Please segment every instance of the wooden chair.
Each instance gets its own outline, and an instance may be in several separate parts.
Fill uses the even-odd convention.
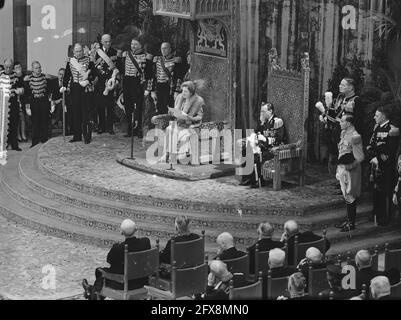
[[[202,265],[205,261],[205,231],[202,231],[202,236],[199,238],[191,241],[181,242],[175,242],[173,239],[171,242],[171,252],[170,261],[172,262],[171,267],[174,265],[176,269],[183,269],[197,266]],[[152,278],[151,284],[156,287],[163,290],[172,291],[172,279],[165,279],[156,277],[158,278]]]
[[[301,260],[305,258],[306,252],[309,248],[314,247],[320,250],[320,251],[323,255],[323,259],[325,257],[326,251],[326,230],[323,230],[323,238],[316,241],[307,243],[299,243],[298,239],[298,235],[295,236],[294,243],[294,264],[296,267]]]
[[[390,250],[388,242],[385,246],[385,256],[384,260],[385,260],[384,266],[384,270],[387,271],[393,268],[400,270],[401,268],[401,249]]]
[[[392,286],[391,287],[391,297],[394,298],[400,299],[401,297],[401,280],[400,282]]]
[[[144,286],[148,294],[152,299],[155,298],[165,300],[175,300],[181,298],[190,298],[191,296],[200,294],[206,291],[207,286],[208,270],[208,264],[204,262],[204,264],[194,267],[182,269],[177,269],[174,264],[172,268],[171,281],[171,290],[162,290],[156,287],[148,286]]]
[[[327,278],[327,268],[319,269],[313,269],[311,264],[309,267],[308,276],[308,293],[310,297],[318,297],[319,293],[325,290],[330,288]]]
[[[271,274],[271,270],[268,271],[267,286],[267,299],[271,300],[275,300],[276,299],[280,296],[284,296],[289,293],[288,292],[288,283],[289,277],[276,278],[272,278]]]
[[[259,277],[257,282],[253,284],[239,288],[234,288],[234,282],[232,279],[230,282],[230,290],[229,299],[232,300],[261,300],[262,298],[262,275],[260,272]]]
[[[104,278],[105,279],[117,282],[124,285],[124,289],[123,291],[110,288],[106,286],[104,281],[102,289],[98,294],[98,296],[108,297],[117,300],[137,300],[145,298],[147,295],[147,291],[145,288],[141,288],[133,290],[128,290],[128,285],[130,280],[135,280],[148,277],[158,272],[159,266],[159,250],[158,246],[150,250],[139,252],[128,252],[128,245],[125,245],[124,254],[124,275],[112,274],[100,269]]]
[[[278,57],[270,54],[270,59],[267,83],[267,101],[274,104],[278,116],[284,121],[284,125],[287,130],[287,144],[272,149],[273,159],[265,162],[262,166],[262,176],[267,180],[272,178],[274,191],[281,189],[282,179],[289,176],[296,176],[301,187],[305,182],[305,167],[307,156],[307,126],[309,110],[309,90],[310,76],[309,57],[307,54],[301,61],[302,69],[299,73],[297,70],[286,70],[277,65],[274,61],[279,61]],[[278,51],[272,49],[270,53]]]
[[[232,274],[236,273],[240,273],[244,275],[244,279],[247,280],[249,279],[249,256],[250,255],[246,254],[243,256],[235,259],[229,260],[222,260],[227,266],[228,272],[229,270]]]

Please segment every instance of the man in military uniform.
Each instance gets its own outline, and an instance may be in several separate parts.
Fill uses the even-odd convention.
[[[26,84],[26,95],[29,100],[31,108],[32,128],[32,147],[33,147],[41,142],[44,143],[49,139],[49,130],[50,108],[49,95],[51,94],[50,87],[50,82],[42,72],[41,65],[37,60],[32,63],[32,75],[26,76],[24,80]]]
[[[285,142],[285,133],[283,120],[276,116],[273,104],[268,103],[262,105],[260,115],[260,122],[254,134],[251,135],[247,140],[253,149],[255,165],[256,165],[257,171],[253,173],[245,179],[241,185],[251,185],[251,188],[259,188],[258,179],[260,179],[262,186],[264,183],[261,177],[261,167],[264,162],[272,159],[273,157],[270,149]]]
[[[357,209],[357,201],[361,193],[361,164],[364,159],[364,155],[361,137],[354,127],[354,117],[346,114],[345,113],[341,119],[340,125],[342,130],[340,143],[338,144],[339,154],[337,173],[337,178],[340,182],[343,195],[346,203],[347,215],[347,219],[342,223],[336,226],[343,232],[348,232],[355,229],[355,224]]]
[[[98,80],[95,86],[95,96],[99,120],[99,124],[98,133],[101,134],[106,131],[111,134],[114,134],[113,126],[114,122],[114,92],[117,82],[117,77],[119,73],[118,66],[119,68],[119,60],[117,50],[111,47],[112,42],[110,34],[103,34],[101,41],[101,47],[96,47],[95,65],[97,72]]]
[[[328,140],[329,166],[329,172],[334,174],[337,168],[338,152],[338,144],[340,141],[341,129],[340,124],[340,120],[344,114],[354,115],[355,130],[361,134],[364,139],[364,135],[362,131],[362,127],[363,109],[361,104],[361,100],[355,93],[355,81],[350,78],[344,78],[341,82],[339,88],[340,94],[334,103],[328,103],[328,109],[325,115],[321,119],[326,125],[326,136]]]
[[[182,81],[182,62],[180,57],[174,57],[170,43],[162,43],[161,50],[162,56],[156,56],[153,61],[153,78],[149,87],[152,87],[151,97],[156,101],[156,113],[160,115],[168,113],[168,107],[173,108],[174,106],[174,98],[179,92]]]
[[[7,144],[9,146],[11,146],[12,150],[19,151],[23,151],[19,148],[18,141],[18,129],[19,121],[20,107],[19,96],[22,96],[24,93],[23,79],[17,77],[14,71],[14,63],[12,59],[6,59],[4,62],[4,66],[5,70],[0,73],[0,76],[6,76],[10,78],[10,82],[11,86],[10,90],[9,107],[9,128]]]
[[[374,214],[380,226],[387,226],[391,218],[392,206],[392,197],[393,189],[396,183],[396,172],[395,168],[396,158],[396,150],[399,138],[399,130],[390,124],[390,114],[391,110],[387,107],[379,107],[375,115],[376,126],[367,149],[371,166],[371,180],[374,184],[374,192],[373,196],[374,206]]]
[[[61,93],[65,92],[68,85],[71,79],[70,87],[71,109],[73,139],[69,141],[72,143],[82,141],[82,135],[84,135],[85,145],[91,142],[91,127],[90,123],[91,117],[91,111],[94,87],[93,82],[95,79],[95,67],[93,62],[89,56],[85,55],[81,44],[77,43],[74,47],[74,56],[67,64],[65,70],[65,75],[63,79],[63,86],[60,90]]]
[[[145,91],[148,96],[151,89],[147,87],[152,76],[152,66],[153,56],[147,53],[142,49],[142,45],[140,41],[134,38],[131,43],[131,50],[123,53],[123,62],[122,66],[123,72],[123,93],[126,116],[128,124],[128,131],[126,137],[131,137],[132,133],[132,115],[134,112],[135,126],[134,137],[136,134],[139,138],[143,138],[142,125],[144,97]]]

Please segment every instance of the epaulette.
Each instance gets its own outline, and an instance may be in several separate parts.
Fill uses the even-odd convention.
[[[125,51],[122,53],[122,57],[125,58],[129,55],[128,54],[127,51]]]
[[[352,113],[354,111],[355,103],[353,100],[351,101],[349,101],[344,108],[345,111],[348,112]]]
[[[355,134],[354,136],[353,134],[351,141],[353,145],[363,144],[362,143],[362,139],[361,135],[357,134]]]
[[[151,54],[146,54],[146,59],[149,60],[153,60],[153,55]]]
[[[182,58],[180,57],[175,57],[174,60],[174,62],[178,64],[181,63],[182,63]]]
[[[274,129],[276,130],[282,128],[284,125],[284,123],[282,119],[280,118],[275,118],[274,121]]]
[[[399,137],[400,135],[400,129],[394,126],[395,125],[390,125],[391,128],[389,132],[389,136],[394,137]]]

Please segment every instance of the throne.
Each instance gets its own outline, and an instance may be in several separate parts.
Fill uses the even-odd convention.
[[[287,144],[276,147],[271,150],[274,157],[273,159],[265,162],[262,166],[262,175],[265,180],[273,179],[273,190],[280,190],[281,186],[282,180],[291,176],[296,176],[300,186],[303,186],[305,181],[305,165],[307,157],[307,124],[309,104],[309,83],[310,79],[309,56],[306,52],[301,61],[302,71],[287,70],[280,67],[277,62],[278,61],[276,50],[272,49],[269,55],[269,69],[267,83],[267,101],[274,104],[277,115],[283,119],[287,138]]]

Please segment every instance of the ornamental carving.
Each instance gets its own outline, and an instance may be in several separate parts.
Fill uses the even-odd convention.
[[[227,58],[227,47],[228,45],[227,32],[223,24],[215,19],[206,19],[199,21],[197,30],[196,35],[195,44],[196,42],[195,52],[216,56]]]

